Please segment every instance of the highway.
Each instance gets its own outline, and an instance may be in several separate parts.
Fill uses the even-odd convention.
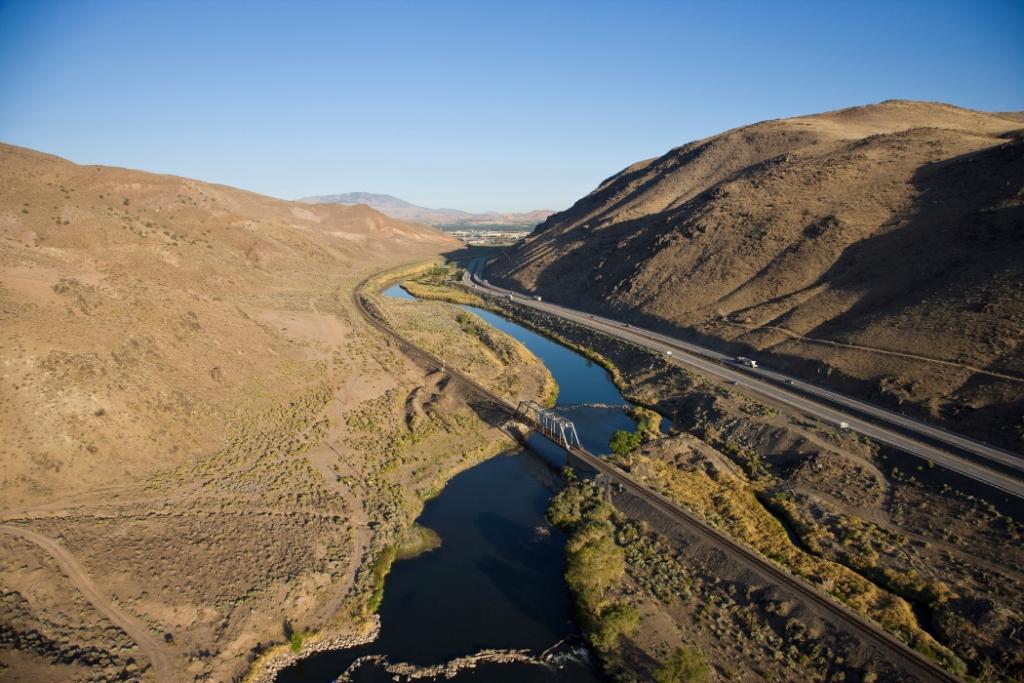
[[[669,362],[717,377],[771,401],[789,406],[807,414],[854,431],[950,470],[1020,499],[1024,499],[1024,460],[1021,456],[936,427],[769,369],[744,367],[732,357],[698,345],[655,332],[548,302],[538,301],[529,296],[492,285],[481,277],[478,260],[464,275],[464,285],[476,291],[500,297],[512,296],[516,302],[665,355]],[[969,458],[936,445],[952,446],[974,457]],[[995,463],[1014,473],[995,470],[981,463]]]
[[[873,622],[840,603],[808,582],[791,574],[753,549],[711,526],[691,512],[657,492],[650,489],[619,468],[580,448],[569,448],[570,461],[580,463],[603,475],[610,481],[621,485],[625,491],[643,501],[654,511],[665,516],[698,539],[722,550],[743,566],[753,570],[766,579],[788,589],[804,600],[822,610],[838,625],[862,640],[879,648],[885,659],[922,682],[956,683],[959,679],[933,661],[920,654]],[[484,399],[496,408],[541,433],[546,434],[539,423],[522,413],[513,405],[427,351],[404,338],[370,311],[361,295],[368,278],[353,291],[353,302],[366,321],[390,338],[412,359],[429,370],[444,372],[471,392]]]

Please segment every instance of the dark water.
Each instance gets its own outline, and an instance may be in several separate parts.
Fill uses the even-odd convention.
[[[522,326],[487,310],[469,306],[462,307],[482,318],[494,327],[510,335],[522,343],[548,367],[559,386],[559,395],[555,411],[573,421],[583,446],[593,454],[609,454],[608,441],[616,430],[635,430],[636,422],[624,413],[626,403],[606,370],[578,353]]]
[[[487,648],[528,649],[536,655],[568,637],[570,645],[559,650],[567,655],[558,665],[489,665],[462,672],[454,681],[565,681],[588,683],[602,680],[580,644],[579,632],[570,615],[570,596],[563,579],[564,536],[546,525],[543,515],[558,484],[557,476],[539,457],[521,449],[494,457],[454,477],[437,498],[428,502],[417,522],[436,531],[442,539],[442,548],[412,559],[396,562],[387,578],[380,612],[382,627],[380,638],[367,646],[319,654],[278,675],[279,682],[332,681],[357,658],[369,654],[386,654],[390,661],[426,665],[437,664]],[[387,681],[392,676],[375,666],[362,666],[351,677],[357,681]]]
[[[417,558],[396,562],[387,578],[380,613],[382,628],[378,640],[366,646],[316,655],[278,675],[279,683],[332,681],[362,655],[385,654],[391,662],[406,662],[424,666],[443,663],[488,648],[529,650],[535,655],[563,641],[552,664],[487,664],[458,674],[456,681],[532,682],[563,681],[589,683],[604,680],[582,644],[579,631],[571,617],[571,600],[563,578],[565,537],[545,523],[544,513],[559,484],[556,471],[549,463],[558,464],[561,451],[540,437],[530,445],[548,460],[525,449],[499,455],[454,477],[436,499],[428,502],[417,522],[438,532],[443,546]],[[487,310],[463,307],[523,343],[550,369],[560,388],[557,411],[574,422],[583,445],[593,453],[607,454],[609,437],[618,429],[635,429],[635,422],[622,411],[626,404],[606,370],[571,350]],[[350,672],[354,682],[391,681],[393,675],[370,663]],[[396,284],[384,291],[385,295],[406,300],[416,300]]]

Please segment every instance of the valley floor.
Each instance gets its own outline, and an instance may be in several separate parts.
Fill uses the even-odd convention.
[[[987,680],[1017,680],[1024,668],[1018,653],[1024,651],[1024,577],[1019,570],[1024,534],[1020,508],[1009,507],[984,487],[777,405],[752,400],[730,386],[680,368],[656,354],[505,300],[491,299],[504,313],[585,350],[609,367],[627,397],[672,419],[671,434],[646,433],[635,450],[616,459],[630,474],[880,624],[906,642],[958,672]],[[872,680],[886,680],[885,667],[861,668],[857,656],[827,642],[821,624],[794,611],[796,604],[729,570],[697,548],[671,541],[672,533],[612,514],[610,531],[625,554],[625,575],[612,591],[638,611],[636,631],[606,645],[604,654],[624,679],[667,660],[675,648],[701,653],[727,680],[834,680],[835,676],[875,675]]]
[[[472,404],[438,374],[425,374],[351,312],[353,282],[307,297],[306,307],[280,310],[274,323],[286,337],[307,339],[308,360],[294,365],[291,387],[263,387],[262,411],[241,410],[222,447],[134,483],[123,481],[28,505],[7,501],[0,513],[0,585],[3,589],[0,659],[4,680],[235,680],[255,661],[271,660],[293,633],[300,634],[307,650],[319,641],[360,631],[371,624],[382,580],[398,540],[427,499],[455,473],[505,448],[509,438],[491,426],[491,415]],[[424,333],[473,364],[477,377],[515,395],[540,398],[550,390],[550,375],[529,353],[497,334],[482,339],[475,330],[462,329],[454,314],[440,327],[433,315],[383,302],[398,325],[426,328]]]
[[[499,420],[437,373],[425,373],[354,314],[351,280],[307,297],[303,305],[281,310],[273,322],[293,338],[307,338],[308,360],[294,366],[288,391],[264,386],[259,411],[242,411],[223,447],[143,479],[0,510],[0,585],[3,589],[0,655],[5,680],[231,680],[248,672],[252,680],[270,680],[273,671],[324,645],[371,631],[387,566],[424,502],[456,473],[500,451],[508,438],[494,427]],[[883,626],[920,651],[980,680],[1015,680],[1024,669],[1021,511],[998,508],[970,485],[896,453],[681,369],[646,351],[505,302],[485,302],[449,284],[451,270],[431,265],[387,272],[367,282],[366,301],[393,329],[503,396],[550,400],[557,390],[549,372],[523,345],[447,302],[403,302],[372,293],[398,279],[419,296],[491,307],[582,350],[609,369],[627,398],[672,419],[670,434],[660,434],[648,419],[638,447],[615,458],[630,474]],[[590,639],[615,679],[640,680],[679,671],[727,680],[896,680],[898,673],[773,587],[679,537],[623,500],[608,509],[601,491],[576,481],[556,500],[550,517],[570,532],[569,574]],[[594,576],[611,569],[597,590],[571,568],[596,562]]]

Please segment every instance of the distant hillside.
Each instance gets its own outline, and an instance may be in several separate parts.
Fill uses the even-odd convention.
[[[501,227],[511,230],[529,231],[551,214],[550,210],[538,210],[522,213],[500,213],[496,212],[472,213],[454,209],[434,209],[418,206],[389,195],[363,192],[351,192],[341,194],[306,197],[298,201],[313,203],[349,205],[364,204],[394,218],[446,229],[467,229],[489,227]]]
[[[553,215],[488,271],[493,281],[540,292],[550,299],[682,333],[742,352],[772,354],[769,362],[933,419],[1024,451],[1024,383],[973,371],[977,368],[1024,379],[1024,113],[981,113],[938,103],[890,101],[879,104],[746,126],[679,147],[658,158],[639,162],[614,175],[569,209]],[[883,351],[933,358],[955,365],[911,359]],[[829,342],[860,346],[844,349]]]

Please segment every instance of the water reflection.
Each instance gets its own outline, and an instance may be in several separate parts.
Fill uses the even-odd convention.
[[[500,455],[454,477],[436,499],[428,502],[418,522],[435,530],[442,538],[442,548],[410,560],[397,562],[388,576],[380,612],[382,627],[379,640],[362,647],[318,654],[279,675],[278,681],[334,681],[355,659],[368,654],[386,654],[390,661],[427,665],[439,664],[486,648],[527,649],[536,655],[566,638],[579,643],[579,632],[570,615],[570,596],[563,579],[564,537],[557,529],[548,528],[543,515],[558,482],[556,473],[531,452],[520,450]],[[601,680],[595,666],[587,658],[574,657],[555,667],[523,664],[488,666],[460,673],[454,680],[568,681],[586,683]],[[361,666],[352,679],[361,681],[392,680],[379,666]],[[482,670],[494,675],[480,679]]]

